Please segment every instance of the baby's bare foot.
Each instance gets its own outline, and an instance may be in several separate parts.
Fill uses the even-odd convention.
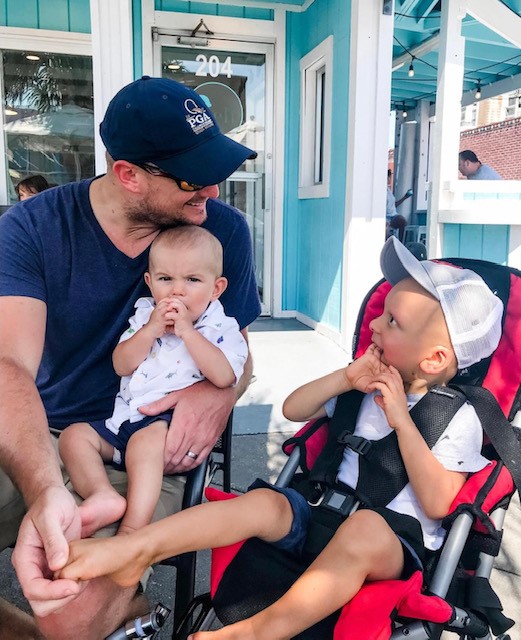
[[[80,505],[80,509],[82,521],[82,538],[89,537],[102,528],[121,519],[125,513],[126,507],[126,500],[115,491],[101,491],[90,496]]]

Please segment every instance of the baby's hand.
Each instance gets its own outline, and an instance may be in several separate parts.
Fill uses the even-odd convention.
[[[364,354],[347,366],[344,372],[345,376],[349,384],[351,389],[356,389],[365,393],[369,391],[369,386],[375,379],[379,375],[384,372],[389,370],[386,364],[381,361],[381,350],[375,344],[371,344]]]
[[[123,587],[129,587],[137,584],[148,566],[148,562],[142,558],[132,542],[130,535],[119,535],[112,538],[90,538],[71,542],[69,548],[69,557],[66,566],[57,573],[56,578],[65,578],[77,581],[85,581],[102,576],[108,576],[115,582]]]
[[[374,379],[368,386],[368,391],[372,391],[376,390],[381,394],[375,396],[375,402],[382,408],[385,413],[389,426],[394,429],[399,429],[402,425],[411,423],[411,421],[407,405],[407,400],[402,379],[398,371],[395,367],[391,366],[384,371],[377,375]]]
[[[151,314],[146,326],[153,332],[155,338],[159,338],[165,334],[173,325],[173,321],[168,314],[171,304],[171,298],[164,298],[157,303]]]
[[[169,310],[166,317],[172,321],[172,325],[170,331],[174,333],[178,337],[182,338],[185,332],[194,330],[193,322],[189,311],[183,301],[178,298],[171,298],[169,302]]]

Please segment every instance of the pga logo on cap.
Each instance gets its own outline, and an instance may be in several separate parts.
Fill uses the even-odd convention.
[[[194,134],[198,135],[208,128],[214,126],[214,123],[206,111],[205,107],[199,107],[192,98],[184,101],[184,106],[187,112],[186,119]]]

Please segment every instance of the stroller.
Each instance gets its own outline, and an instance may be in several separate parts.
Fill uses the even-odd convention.
[[[515,488],[521,488],[521,439],[516,428],[510,424],[521,405],[521,365],[518,346],[521,342],[521,271],[483,261],[445,258],[444,262],[476,271],[504,302],[503,335],[494,354],[462,372],[450,383],[474,405],[485,431],[484,453],[493,463],[470,477],[456,498],[443,524],[449,533],[442,548],[424,574],[416,571],[409,580],[394,580],[368,584],[340,611],[297,636],[298,640],[377,640],[405,638],[427,640],[439,638],[445,628],[467,639],[508,640],[507,632],[515,623],[503,614],[501,605],[489,582],[494,558],[499,552],[504,517]],[[212,551],[211,592],[193,600],[184,617],[178,621],[174,638],[181,640],[190,632],[209,629],[217,616],[222,623],[229,624],[249,616],[271,604],[285,592],[306,567],[282,551],[256,538]],[[315,462],[328,442],[328,420],[322,419],[309,423],[283,446],[290,458],[275,485],[286,486],[294,482],[294,475],[299,465],[304,475],[312,473]],[[381,314],[390,285],[382,280],[367,295],[359,315],[353,350],[354,358],[363,354],[371,342],[370,321]],[[206,493],[209,500],[228,499],[234,496],[209,488]]]

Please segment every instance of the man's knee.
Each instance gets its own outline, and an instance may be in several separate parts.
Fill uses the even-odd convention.
[[[56,640],[71,640],[71,638],[81,638],[81,640],[99,640],[106,637],[129,620],[144,614],[150,610],[146,597],[142,595],[136,595],[135,588],[123,589],[107,578],[99,578],[90,582],[84,591],[74,600],[58,612],[42,618],[38,618],[38,627],[46,637]]]

